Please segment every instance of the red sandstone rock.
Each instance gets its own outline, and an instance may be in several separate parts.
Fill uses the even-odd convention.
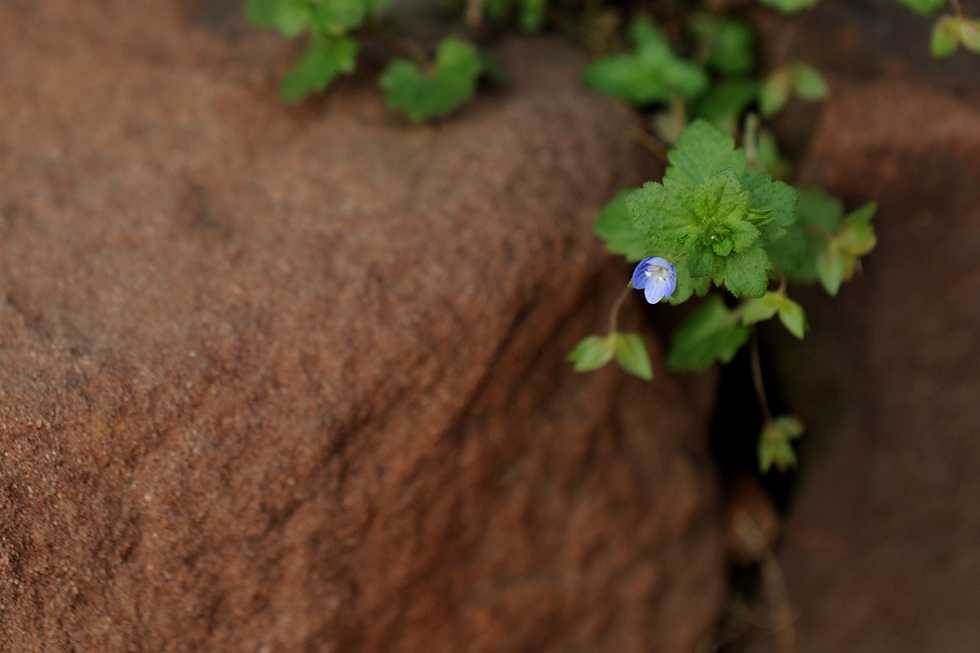
[[[325,99],[286,109],[276,100],[274,74],[288,64],[291,48],[270,36],[247,33],[234,42],[193,26],[178,2],[48,2],[0,6],[0,590],[0,650],[21,653],[155,651],[418,651],[693,651],[711,630],[724,590],[721,534],[712,472],[704,457],[705,410],[664,371],[654,342],[657,381],[644,384],[612,369],[575,376],[562,358],[578,339],[600,327],[615,288],[627,277],[590,234],[592,215],[614,190],[654,175],[649,162],[630,141],[629,113],[578,88],[579,56],[549,42],[511,44],[503,53],[514,87],[468,106],[452,121],[412,129],[387,111],[370,76],[345,80]]]
[[[865,259],[864,274],[844,287],[836,301],[814,291],[805,300],[812,328],[803,344],[784,346],[782,359],[792,386],[793,405],[802,410],[811,426],[798,502],[791,515],[780,556],[798,620],[798,650],[802,653],[891,653],[976,651],[980,642],[980,428],[980,117],[976,103],[922,83],[907,80],[868,84],[836,83],[801,176],[843,196],[851,208],[870,199],[878,200],[878,247]]]

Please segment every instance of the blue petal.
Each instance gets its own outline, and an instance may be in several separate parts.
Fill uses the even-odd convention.
[[[667,260],[661,257],[651,257],[645,260],[650,261],[652,265],[659,267],[668,269],[673,270],[674,266]]]
[[[668,285],[665,283],[652,283],[646,287],[645,292],[644,290],[646,300],[651,304],[655,304],[664,298]]]
[[[650,266],[651,261],[654,261],[653,257],[647,257],[640,262],[635,269],[632,279],[632,286],[637,289],[642,289],[646,286],[650,279],[645,273]]]
[[[673,293],[676,288],[677,282],[676,271],[672,265],[670,268],[670,273],[668,281],[668,287],[667,291],[664,296],[664,298],[669,299]]]

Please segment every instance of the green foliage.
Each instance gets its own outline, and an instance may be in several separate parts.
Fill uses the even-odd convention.
[[[662,31],[647,18],[641,17],[634,20],[631,27],[631,37],[636,49],[633,54],[617,54],[595,61],[586,68],[583,77],[585,84],[599,93],[625,100],[638,105],[645,105],[658,102],[669,102],[674,96],[687,100],[695,98],[707,89],[709,81],[704,71],[696,64],[676,56]]]
[[[575,372],[586,372],[601,368],[615,357],[618,364],[627,372],[645,380],[652,380],[653,371],[645,343],[641,335],[637,333],[621,333],[615,331],[605,336],[590,336],[582,340],[567,356],[567,360],[573,363]]]
[[[626,197],[632,191],[621,191],[603,208],[596,218],[594,229],[596,234],[606,241],[606,249],[613,253],[623,255],[628,262],[636,262],[644,258],[646,250],[646,239],[631,226],[631,217],[626,202]]]
[[[357,42],[348,37],[329,38],[323,37],[315,37],[310,41],[305,50],[283,80],[280,93],[284,102],[298,102],[311,92],[324,90],[338,74],[352,72],[356,64]]]
[[[749,329],[741,324],[739,313],[727,308],[720,295],[712,295],[695,312],[691,314],[674,334],[671,348],[666,361],[669,367],[675,370],[703,370],[716,361],[726,363],[730,361],[738,350],[748,339],[750,333]]]
[[[966,18],[954,16],[942,16],[933,27],[931,42],[931,53],[938,58],[950,56],[961,46],[974,52],[980,52],[980,20],[971,20]]]
[[[646,238],[648,256],[663,256],[677,265],[678,288],[672,301],[682,302],[693,292],[707,290],[706,284],[695,285],[698,279],[707,278],[718,286],[723,285],[736,296],[760,297],[764,294],[772,265],[765,248],[785,234],[786,227],[794,222],[796,192],[781,182],[774,182],[768,174],[747,172],[745,151],[736,149],[732,137],[703,121],[697,121],[686,130],[668,156],[671,164],[662,183],[648,183],[626,198],[634,229]]]
[[[946,0],[898,0],[900,3],[925,16],[930,16],[934,15],[946,4]]]
[[[380,82],[385,91],[389,106],[404,111],[414,123],[429,118],[448,115],[473,96],[481,69],[480,59],[476,48],[471,44],[455,38],[446,38],[438,47],[434,69],[430,74],[426,74],[410,61],[400,59],[391,62],[381,77]]]
[[[723,81],[713,85],[709,91],[697,101],[693,113],[694,117],[702,119],[710,123],[716,127],[731,134],[738,133],[740,119],[745,110],[755,101],[760,91],[760,83],[754,79]]]
[[[742,323],[747,326],[762,321],[768,320],[778,313],[780,320],[790,333],[799,339],[803,339],[807,326],[805,315],[801,306],[786,296],[784,290],[776,292],[767,292],[763,297],[750,300],[743,305]]]
[[[601,368],[613,358],[616,352],[616,333],[605,336],[589,336],[582,340],[568,355],[566,359],[574,364],[574,372],[586,372]]]
[[[695,15],[690,24],[691,32],[700,44],[706,66],[711,70],[726,75],[739,75],[751,73],[754,63],[755,35],[750,25],[741,20],[729,17],[721,17],[706,13]]]
[[[801,63],[792,63],[784,66],[771,73],[762,86],[759,98],[760,110],[763,116],[770,117],[779,111],[793,94],[802,99],[809,100],[818,100],[823,99],[829,94],[829,88],[820,74],[811,66]]]
[[[760,0],[763,4],[776,9],[785,14],[791,14],[809,8],[816,6],[820,0]]]
[[[486,14],[494,19],[499,19],[508,13],[515,7],[518,15],[518,23],[523,31],[533,33],[540,31],[543,24],[548,0],[489,0],[486,6]]]
[[[640,378],[647,380],[652,380],[653,372],[646,346],[642,336],[636,333],[620,333],[615,340],[615,350],[616,360],[624,370]]]
[[[348,74],[354,70],[358,45],[348,34],[362,25],[366,19],[386,6],[392,0],[246,0],[245,13],[253,24],[278,30],[289,39],[308,32],[309,40],[305,49],[284,79],[281,88],[281,98],[287,102],[297,102],[312,92],[324,90],[339,74]]]
[[[758,444],[758,458],[761,473],[766,474],[774,465],[780,472],[784,472],[791,467],[795,467],[797,463],[797,458],[792,446],[791,441],[801,436],[804,431],[803,422],[794,416],[780,416],[766,423],[761,432]]]

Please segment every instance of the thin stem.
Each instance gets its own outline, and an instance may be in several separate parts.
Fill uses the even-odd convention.
[[[612,334],[617,332],[618,328],[618,314],[620,309],[630,290],[632,290],[632,286],[628,284],[619,295],[613,305],[610,313],[609,326],[609,333]]]
[[[962,7],[960,0],[950,0],[950,4],[959,19],[965,19],[965,13]]]
[[[752,328],[750,348],[750,355],[753,381],[755,390],[763,415],[766,424],[770,424],[773,420],[768,403],[764,386],[761,368],[758,340],[758,333],[757,329],[753,324]]]
[[[781,31],[777,39],[773,54],[774,67],[777,68],[783,64],[789,52],[790,46],[801,26],[802,17],[798,16],[787,21]]]
[[[644,147],[665,164],[669,162],[667,155],[667,148],[657,139],[652,135],[640,127],[634,126],[633,140]]]

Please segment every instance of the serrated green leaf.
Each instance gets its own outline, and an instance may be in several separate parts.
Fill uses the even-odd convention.
[[[699,296],[704,296],[709,290],[711,281],[710,276],[705,276],[698,278],[694,278],[691,276],[685,260],[680,260],[675,265],[677,284],[674,292],[671,296],[669,302],[674,305],[682,303],[691,297],[695,293]]]
[[[794,91],[798,97],[808,100],[818,100],[825,99],[829,93],[829,87],[823,78],[817,70],[811,66],[800,63],[793,67],[794,84],[793,85]]]
[[[742,315],[742,324],[746,326],[762,321],[770,319],[775,315],[782,305],[786,298],[781,293],[773,292],[767,292],[763,297],[749,300],[744,307]]]
[[[774,181],[768,173],[748,173],[742,176],[742,185],[750,194],[749,210],[764,215],[768,218],[761,226],[761,233],[764,245],[774,242],[785,236],[786,229],[796,221],[796,209],[798,201],[798,192],[790,186],[780,181]]]
[[[675,261],[682,250],[682,243],[692,238],[696,238],[700,230],[700,223],[691,205],[691,190],[679,183],[665,178],[663,184],[648,182],[643,187],[628,194],[626,198],[627,207],[633,218],[631,222],[633,228],[647,239],[647,251]]]
[[[665,180],[675,180],[693,189],[716,174],[727,168],[732,168],[738,174],[744,173],[746,166],[746,158],[744,150],[736,149],[734,140],[731,135],[720,130],[703,120],[696,120],[678,138],[675,148],[667,154],[671,165],[665,173]]]
[[[750,332],[748,328],[741,325],[736,315],[726,307],[720,296],[715,295],[708,298],[675,332],[667,359],[667,364],[674,370],[703,370],[716,361],[727,363],[732,359],[737,351],[747,340]]]
[[[642,379],[649,380],[653,379],[653,370],[644,340],[639,333],[618,333],[615,342],[615,357],[620,366],[626,371]]]
[[[786,328],[792,334],[799,339],[803,339],[807,326],[805,314],[801,306],[797,303],[785,297],[778,310],[780,320]]]
[[[574,363],[574,372],[586,372],[600,368],[612,360],[616,352],[616,333],[605,336],[590,336],[582,340],[566,357],[566,361]]]
[[[847,261],[835,241],[830,241],[817,260],[816,268],[818,277],[826,291],[832,296],[836,296],[845,277]]]
[[[721,279],[716,278],[715,282],[719,285],[723,282],[730,292],[737,297],[762,297],[765,293],[769,277],[768,273],[772,266],[771,262],[765,250],[758,244],[742,254],[734,255],[724,259],[725,263]]]
[[[625,100],[638,105],[646,105],[657,102],[669,102],[675,95],[688,100],[700,95],[707,89],[709,82],[707,76],[700,67],[675,55],[663,33],[648,19],[641,17],[632,22],[631,34],[637,49],[631,54],[616,54],[593,62],[583,71],[584,84],[598,93]]]
[[[951,55],[957,50],[960,41],[959,34],[959,19],[953,16],[942,16],[935,24],[932,31],[931,38],[930,47],[932,55],[937,58],[943,58]]]
[[[738,132],[741,115],[745,110],[755,99],[759,91],[759,83],[754,80],[737,80],[735,81],[724,81],[712,86],[708,92],[698,100],[693,112],[694,117],[705,120],[714,126],[731,134]]]
[[[646,256],[647,246],[647,238],[636,231],[631,224],[632,217],[627,206],[626,198],[632,191],[620,191],[597,215],[594,227],[594,231],[598,236],[606,241],[606,249],[612,253],[624,255],[628,262],[638,262]]]
[[[761,3],[776,9],[785,14],[794,13],[804,9],[810,8],[816,5],[819,0],[760,0]]]
[[[900,3],[925,16],[931,16],[938,12],[946,3],[946,0],[899,0]]]
[[[348,36],[334,39],[316,38],[312,39],[293,67],[283,80],[281,88],[281,99],[286,102],[297,102],[313,91],[321,91],[340,74],[352,72],[356,64],[357,42]]]
[[[390,64],[379,80],[385,91],[388,105],[404,112],[415,122],[430,118],[448,115],[473,96],[480,71],[480,60],[476,49],[472,44],[451,37],[443,40],[437,49],[435,67],[432,75],[424,75],[416,65],[406,60],[395,60]]]
[[[250,22],[256,25],[278,29],[285,37],[292,38],[299,35],[309,26],[310,10],[309,3],[304,0],[247,0],[245,7],[245,13]]]

